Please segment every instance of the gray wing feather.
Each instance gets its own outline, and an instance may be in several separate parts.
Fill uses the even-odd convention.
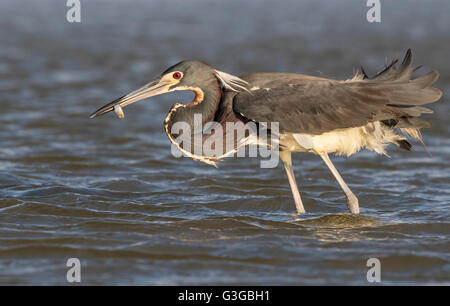
[[[411,67],[412,57],[409,49],[399,69],[395,67],[396,60],[384,70],[371,79],[360,79],[348,81],[338,81],[329,79],[291,76],[289,81],[289,74],[283,74],[278,84],[276,74],[256,74],[252,76],[242,77],[248,81],[257,81],[258,85],[272,86],[248,92],[243,92],[236,95],[233,102],[233,110],[248,119],[258,122],[280,122],[280,132],[319,134],[333,130],[338,129],[362,126],[374,121],[391,121],[391,126],[404,127],[402,126],[425,127],[430,126],[427,122],[417,118],[423,113],[428,113],[433,111],[419,105],[435,102],[441,97],[442,93],[439,89],[431,87],[439,75],[437,71],[432,71],[411,81],[411,75],[417,68]]]

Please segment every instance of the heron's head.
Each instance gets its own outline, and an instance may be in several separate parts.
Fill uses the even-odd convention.
[[[107,113],[113,110],[116,105],[123,107],[144,99],[154,96],[178,90],[190,90],[200,94],[211,88],[227,88],[231,90],[235,90],[240,87],[243,88],[247,84],[238,78],[220,71],[214,69],[205,63],[198,61],[182,61],[163,72],[157,79],[130,93],[119,98],[95,111],[90,117],[93,118]]]

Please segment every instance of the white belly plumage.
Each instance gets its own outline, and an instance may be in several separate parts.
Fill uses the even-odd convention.
[[[380,154],[386,154],[385,148],[389,143],[393,143],[397,145],[397,141],[405,140],[406,138],[395,133],[393,129],[386,126],[378,122],[372,122],[364,126],[351,128],[340,129],[324,133],[319,135],[303,134],[294,134],[290,133],[281,135],[280,140],[280,144],[288,150],[294,152],[329,153],[335,153],[338,155],[344,155],[349,156],[359,151],[364,148],[374,151]]]

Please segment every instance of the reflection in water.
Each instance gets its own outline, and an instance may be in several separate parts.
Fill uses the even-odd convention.
[[[372,226],[376,226],[382,224],[376,220],[376,218],[368,216],[360,215],[355,215],[347,213],[343,213],[341,214],[331,214],[323,216],[313,219],[309,219],[302,221],[297,222],[303,224],[312,225],[320,227],[345,228],[357,227]]]

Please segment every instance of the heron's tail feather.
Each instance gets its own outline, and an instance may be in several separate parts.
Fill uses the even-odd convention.
[[[412,80],[412,74],[422,66],[415,67],[411,65],[413,58],[411,50],[409,48],[402,62],[397,68],[398,59],[394,59],[386,68],[372,77],[368,77],[364,71],[365,79],[361,82],[368,82],[372,84],[371,86],[383,93],[383,98],[387,99],[390,101],[377,117],[382,123],[392,128],[398,128],[405,134],[420,141],[428,152],[420,133],[420,128],[427,128],[431,127],[431,123],[419,118],[424,113],[433,113],[431,109],[421,106],[438,101],[442,95],[442,91],[437,88],[432,87],[433,83],[439,78],[439,73],[433,70]],[[406,141],[398,144],[402,148],[409,150],[412,146]]]
[[[389,126],[399,128],[422,128],[432,126],[427,122],[417,118],[423,113],[432,113],[433,111],[420,105],[432,103],[440,99],[442,95],[442,91],[431,86],[438,79],[439,75],[438,71],[433,70],[425,74],[414,79],[411,78],[413,73],[421,67],[412,67],[412,53],[409,48],[404,59],[399,67],[396,67],[397,59],[393,60],[391,64],[373,77],[363,80],[362,83],[371,84],[369,89],[383,94],[379,97],[390,101],[378,116],[378,119],[384,123],[388,118]]]
[[[395,143],[401,148],[409,151],[410,151],[412,147],[412,146],[407,140],[403,139],[404,140],[400,140]]]
[[[442,91],[431,86],[439,77],[439,73],[433,70],[412,80],[412,74],[422,66],[412,67],[412,52],[409,48],[404,59],[398,68],[396,65],[399,59],[394,59],[387,67],[372,77],[369,77],[363,68],[350,82],[354,82],[360,85],[371,86],[366,89],[366,93],[382,93],[380,98],[391,101],[386,110],[392,113],[394,109],[399,111],[408,117],[417,117],[422,113],[431,113],[432,111],[426,108],[417,106],[435,102],[440,99],[442,95]]]
[[[401,131],[408,136],[409,136],[418,140],[421,142],[424,148],[431,157],[431,153],[428,149],[424,142],[419,128],[400,128]]]

